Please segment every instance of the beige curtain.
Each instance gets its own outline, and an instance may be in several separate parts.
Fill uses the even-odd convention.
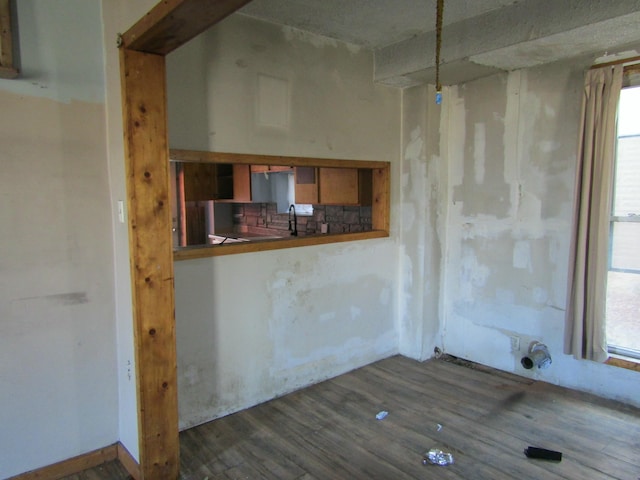
[[[616,130],[616,117],[623,76],[623,65],[589,70],[586,76],[583,95],[575,195],[574,219],[570,266],[565,343],[565,352],[581,358],[602,362],[608,358],[606,336],[605,312],[606,306],[606,284],[608,268],[609,233],[615,162]]]

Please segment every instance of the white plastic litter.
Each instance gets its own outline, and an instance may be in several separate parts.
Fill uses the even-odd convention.
[[[385,418],[388,414],[388,412],[383,410],[376,414],[376,419],[381,420]]]
[[[433,448],[427,452],[423,456],[422,464],[426,465],[431,464],[435,465],[444,466],[449,465],[454,463],[454,459],[452,454],[448,452],[443,452],[441,449]]]

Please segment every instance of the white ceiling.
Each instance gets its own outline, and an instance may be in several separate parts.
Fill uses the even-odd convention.
[[[435,31],[436,15],[436,0],[254,0],[240,11],[244,14],[279,24],[290,26],[321,35],[373,49],[384,47],[410,38],[418,34]],[[446,25],[477,16],[519,2],[516,0],[445,0],[445,9],[442,23]]]
[[[444,0],[444,26],[442,52],[443,83],[459,83],[500,71],[524,68],[578,56],[591,55],[595,58],[625,49],[640,51],[640,0]],[[240,10],[243,14],[278,24],[292,27],[372,49],[375,56],[375,82],[401,87],[434,81],[436,0],[254,0]]]

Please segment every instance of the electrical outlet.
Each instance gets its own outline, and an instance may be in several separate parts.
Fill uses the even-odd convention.
[[[510,340],[511,350],[512,352],[516,352],[520,350],[520,338],[516,336],[510,336]]]

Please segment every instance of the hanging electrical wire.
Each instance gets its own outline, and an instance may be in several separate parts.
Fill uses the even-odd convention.
[[[444,0],[437,0],[436,23],[436,48],[435,57],[436,79],[436,104],[441,104],[442,100],[442,86],[440,80],[440,59],[442,40],[443,14]]]

